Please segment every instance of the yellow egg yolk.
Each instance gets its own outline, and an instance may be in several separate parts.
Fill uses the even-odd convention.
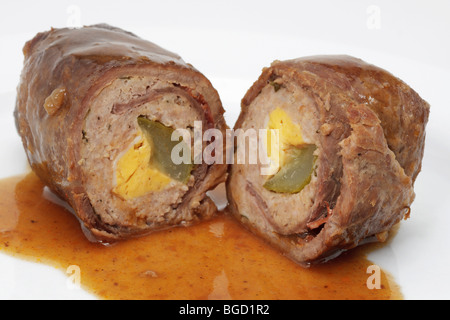
[[[149,192],[162,190],[173,179],[153,168],[150,163],[151,155],[151,145],[143,135],[140,131],[138,142],[134,143],[118,161],[116,167],[116,185],[112,191],[126,200],[142,196]]]
[[[300,126],[292,122],[292,121],[288,114],[282,109],[278,107],[270,113],[267,129],[268,129],[267,140],[267,155],[271,162],[274,163],[279,164],[278,167],[282,167],[285,162],[285,156],[286,152],[290,147],[302,145],[304,143],[301,132]],[[278,130],[279,139],[278,144],[274,141],[272,141],[272,136],[270,130]],[[279,152],[275,152],[278,148]]]

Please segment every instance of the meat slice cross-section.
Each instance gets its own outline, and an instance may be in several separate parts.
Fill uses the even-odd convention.
[[[327,261],[345,250],[374,239],[383,239],[392,226],[408,215],[415,196],[413,186],[420,169],[424,150],[425,128],[429,113],[429,105],[410,87],[386,71],[355,58],[347,56],[316,56],[284,61],[276,61],[264,71],[242,99],[242,109],[234,129],[279,129],[279,152],[275,158],[268,150],[268,157],[277,160],[280,168],[270,176],[261,174],[264,163],[231,165],[227,182],[227,193],[232,213],[251,230],[265,239],[295,261],[305,266],[314,262]]]
[[[62,28],[40,33],[26,43],[24,50],[25,60],[18,91],[15,113],[16,124],[32,169],[52,190],[69,203],[84,226],[97,239],[108,241],[126,238],[174,226],[187,225],[214,216],[216,209],[213,202],[206,196],[206,192],[225,180],[226,164],[186,163],[174,164],[170,151],[179,141],[172,141],[172,133],[178,129],[192,131],[196,122],[201,123],[203,130],[214,128],[224,132],[226,127],[219,95],[206,77],[179,56],[123,30],[107,25],[94,25],[76,29]]]

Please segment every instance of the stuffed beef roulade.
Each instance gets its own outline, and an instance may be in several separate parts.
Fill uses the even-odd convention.
[[[15,114],[16,124],[33,171],[57,194],[68,202],[84,225],[99,240],[121,239],[172,226],[186,225],[212,216],[216,209],[213,202],[204,194],[225,179],[226,166],[222,164],[195,163],[183,154],[183,161],[173,161],[172,150],[192,151],[188,138],[173,139],[175,129],[183,129],[184,134],[191,132],[198,122],[202,131],[212,128],[225,130],[222,106],[217,92],[202,74],[175,54],[165,50],[128,32],[106,25],[97,25],[76,29],[54,29],[37,35],[24,46],[25,61],[19,86]],[[207,141],[200,147],[205,148]]]
[[[429,105],[411,88],[388,72],[355,58],[344,56],[317,56],[273,63],[269,68],[264,69],[261,76],[248,91],[242,101],[242,110],[234,128],[246,132],[250,129],[266,129],[268,133],[264,136],[262,145],[269,161],[263,163],[260,159],[255,163],[236,163],[230,167],[227,188],[231,212],[251,230],[267,240],[292,259],[304,265],[331,259],[343,251],[370,240],[384,240],[391,227],[402,219],[409,216],[411,204],[414,198],[413,184],[420,170],[424,149],[425,129],[429,113]],[[275,165],[274,170],[268,174],[263,169]],[[272,136],[271,131],[279,133]]]

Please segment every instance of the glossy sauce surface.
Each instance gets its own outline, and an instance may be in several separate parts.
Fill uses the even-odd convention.
[[[402,299],[399,288],[388,274],[381,270],[381,289],[368,289],[366,283],[371,274],[367,274],[367,268],[374,263],[366,259],[366,253],[377,246],[369,245],[354,249],[331,262],[305,269],[297,265],[240,226],[230,217],[224,214],[215,219],[187,228],[176,228],[106,246],[88,241],[82,231],[78,220],[67,210],[51,201],[51,194],[33,173],[21,176],[0,180],[0,252],[51,265],[65,273],[69,266],[76,265],[81,269],[81,287],[103,299]]]

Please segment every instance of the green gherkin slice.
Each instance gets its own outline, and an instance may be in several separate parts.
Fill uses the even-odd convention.
[[[300,148],[296,147],[292,147],[286,151],[286,159],[285,163],[275,175],[270,178],[264,183],[263,187],[271,191],[281,193],[299,193],[311,180],[311,174],[313,173],[316,156],[313,155],[316,148],[315,145],[305,145]]]
[[[159,122],[150,120],[144,117],[138,117],[138,125],[139,125],[151,147],[150,165],[161,172],[173,179],[184,183],[188,182],[193,166],[192,162],[188,164],[182,163],[176,164],[172,161],[171,154],[172,150],[177,144],[186,142],[180,141],[172,141],[171,138],[174,129],[163,125]]]

